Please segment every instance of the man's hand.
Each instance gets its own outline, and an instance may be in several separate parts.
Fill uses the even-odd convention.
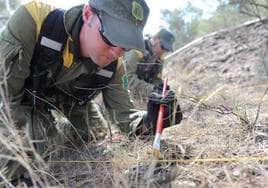
[[[163,128],[165,128],[171,126],[171,123],[178,124],[179,124],[182,119],[182,114],[181,110],[180,105],[177,105],[177,100],[176,100],[174,91],[170,90],[169,86],[167,86],[166,94],[163,98],[162,95],[163,84],[159,84],[159,85],[154,86],[153,91],[149,94],[148,99],[149,99],[147,105],[147,114],[144,120],[144,122],[149,132],[155,132],[158,115],[160,104],[163,104],[164,106],[163,124]]]

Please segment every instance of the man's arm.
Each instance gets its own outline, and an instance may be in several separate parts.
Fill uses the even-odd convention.
[[[113,124],[116,124],[123,132],[127,133],[131,132],[135,132],[136,127],[143,121],[143,117],[146,112],[142,111],[135,110],[129,94],[127,77],[124,69],[123,64],[120,64],[114,76],[107,87],[104,89],[102,93],[105,106],[108,111],[113,122]]]
[[[6,27],[3,31],[0,37],[0,69],[1,83],[0,87],[4,90],[4,96],[1,96],[2,100],[6,102],[11,108],[11,114],[14,120],[17,121],[24,118],[21,115],[20,105],[24,90],[25,79],[29,76],[30,72],[30,63],[33,52],[34,51],[35,41],[36,26],[32,18],[25,7],[23,6],[16,11],[10,19]]]
[[[142,59],[140,52],[133,50],[132,50],[124,54],[124,63],[126,68],[128,79],[130,92],[134,94],[135,96],[138,95],[137,97],[143,97],[143,98],[147,97],[147,94],[151,92],[153,88],[154,85],[146,82],[143,80],[139,79],[136,73],[138,65]]]
[[[103,91],[103,95],[104,103],[106,108],[109,112],[111,116],[113,123],[117,125],[124,133],[142,134],[147,131],[146,128],[151,130],[148,132],[153,132],[156,123],[158,112],[159,107],[162,102],[165,106],[163,128],[170,126],[174,116],[175,118],[174,123],[179,124],[182,118],[182,113],[180,107],[176,102],[175,93],[168,88],[168,94],[163,98],[161,97],[162,91],[162,86],[154,86],[153,90],[149,96],[149,101],[147,105],[147,111],[141,111],[134,109],[133,103],[130,100],[129,92],[128,92],[126,83],[124,83],[125,77],[125,72],[122,64],[117,70],[115,75],[107,87]]]

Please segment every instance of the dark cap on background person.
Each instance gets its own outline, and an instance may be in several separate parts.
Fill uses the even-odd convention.
[[[163,29],[160,30],[157,34],[158,38],[159,36],[160,42],[161,44],[164,49],[169,52],[173,52],[173,44],[175,40],[175,38],[173,34],[169,31],[163,28]]]
[[[104,36],[114,45],[122,48],[129,49],[136,49],[141,51],[145,50],[143,39],[143,30],[147,20],[149,13],[149,8],[144,0],[89,0],[89,5],[93,8],[97,10],[101,18],[103,26]]]

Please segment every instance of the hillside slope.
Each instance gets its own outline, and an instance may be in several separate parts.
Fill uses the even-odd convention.
[[[198,187],[268,187],[268,170],[267,166],[268,148],[268,56],[268,20],[248,22],[239,27],[210,34],[196,40],[171,54],[166,60],[167,62],[164,71],[164,77],[167,77],[172,88],[176,90],[181,104],[184,111],[185,118],[181,125],[175,126],[164,132],[165,140],[177,143],[184,148],[184,157],[208,162],[200,163],[194,161],[179,166],[180,174],[177,179],[181,181],[189,181]],[[225,162],[219,162],[224,159]]]
[[[231,87],[238,84],[246,84],[254,82],[264,82],[268,76],[264,70],[264,64],[268,65],[267,49],[268,47],[268,20],[261,21],[263,22],[255,21],[249,22],[239,27],[214,33],[211,34],[198,39],[178,50],[167,59],[167,69],[165,69],[165,73],[172,74],[171,79],[176,82],[177,79],[187,81],[185,89],[190,87],[191,93],[197,94],[201,91],[205,91],[209,89],[212,89],[211,86],[216,87],[219,85],[226,84]]]

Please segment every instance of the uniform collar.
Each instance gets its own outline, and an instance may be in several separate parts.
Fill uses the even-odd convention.
[[[64,22],[67,33],[71,36],[72,40],[72,44],[70,49],[71,51],[74,55],[74,60],[80,59],[80,47],[79,34],[83,23],[82,16],[82,11],[83,5],[79,5],[79,6],[72,7],[71,9],[67,10],[64,16]]]

